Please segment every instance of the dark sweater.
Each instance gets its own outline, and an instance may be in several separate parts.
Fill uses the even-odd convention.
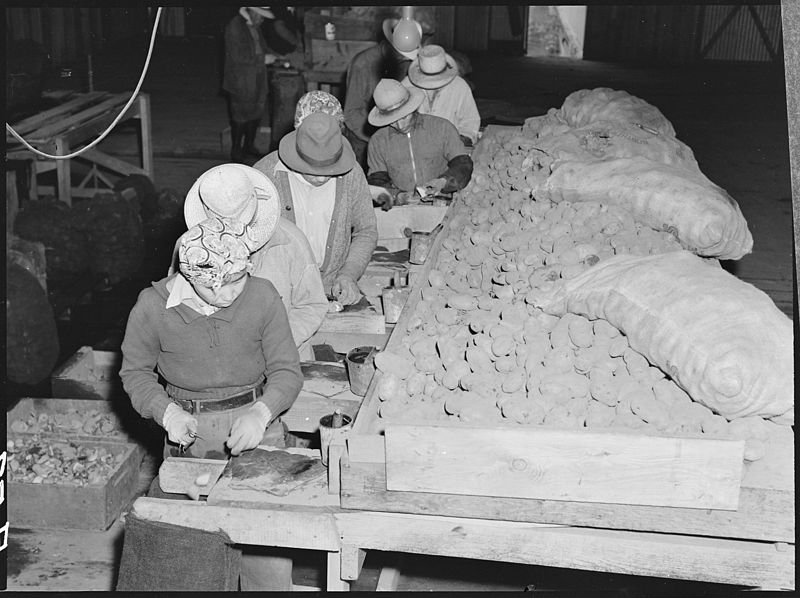
[[[219,310],[210,316],[205,316],[182,304],[166,310],[166,301],[169,295],[165,283],[177,274],[156,282],[141,292],[129,316],[122,348],[123,358],[120,377],[133,406],[143,416],[161,422],[170,397],[158,380],[157,372],[167,381],[171,397],[184,399],[225,398],[252,387],[267,378],[261,400],[275,417],[289,408],[298,396],[303,383],[298,354],[289,325],[285,309],[272,283],[260,278],[249,277],[243,292],[230,306]]]

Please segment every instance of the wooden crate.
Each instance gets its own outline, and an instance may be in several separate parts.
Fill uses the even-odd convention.
[[[59,529],[104,531],[109,528],[134,496],[138,484],[141,453],[137,445],[123,442],[94,442],[79,440],[80,445],[110,449],[116,454],[123,453],[126,457],[113,471],[109,479],[102,485],[35,484],[24,482],[15,482],[11,476],[8,481],[8,520],[14,528]]]
[[[100,400],[108,400],[126,396],[119,375],[122,357],[120,352],[100,351],[88,346],[83,346],[51,375],[51,392],[53,397]]]

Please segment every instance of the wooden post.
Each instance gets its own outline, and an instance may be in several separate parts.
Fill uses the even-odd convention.
[[[353,546],[342,546],[341,553],[341,574],[344,579],[354,581],[358,579],[360,575],[366,555],[366,551]]]
[[[341,552],[327,552],[327,570],[326,591],[349,591],[350,587],[350,583],[342,579],[341,560]]]
[[[152,131],[149,96],[150,95],[142,93],[139,97],[139,114],[141,131],[142,155],[142,167],[145,171],[150,179],[154,182],[153,145],[151,135]]]
[[[790,164],[794,229],[795,265],[796,271],[800,270],[800,114],[800,90],[800,27],[800,4],[789,0],[781,0],[784,47],[785,81],[788,123]],[[796,282],[796,297],[800,298],[800,278]]]
[[[16,177],[16,173],[12,171],[6,171],[6,226],[7,234],[12,234],[14,229],[14,223],[19,207],[19,200],[17,190]]]
[[[56,161],[57,179],[57,196],[59,200],[64,201],[67,205],[71,206],[71,179],[70,160],[65,160],[61,159]],[[58,136],[55,141],[55,155],[61,156],[69,154],[70,151],[68,142],[64,137]]]

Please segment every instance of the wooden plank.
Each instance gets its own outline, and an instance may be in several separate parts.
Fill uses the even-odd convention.
[[[366,556],[366,551],[354,546],[342,546],[341,551],[341,573],[342,579],[354,581],[358,579],[362,570],[364,561]]]
[[[701,535],[769,541],[795,542],[795,500],[793,491],[742,487],[737,511],[710,510],[512,498],[390,491],[386,489],[385,463],[369,461],[369,446],[363,442],[368,436],[351,434],[348,440],[349,455],[345,456],[341,470],[341,506],[346,509],[444,515],[484,519],[561,524],[589,527]]]
[[[7,235],[13,234],[14,224],[19,208],[19,199],[17,189],[16,173],[13,171],[6,171],[6,231]]]
[[[291,432],[314,433],[319,430],[319,419],[323,416],[333,412],[337,407],[344,413],[354,418],[361,404],[361,398],[353,394],[348,390],[340,397],[330,398],[305,391],[301,391],[291,408],[281,416],[281,420],[286,424]]]
[[[140,120],[141,136],[141,145],[142,167],[148,177],[154,182],[154,166],[152,132],[152,125],[149,94],[144,93],[140,93],[138,100],[138,115]]]
[[[391,424],[385,429],[387,488],[391,490],[630,504],[708,509],[737,510],[744,449],[744,441],[661,437],[619,433],[531,428],[526,430],[414,425]]]
[[[298,548],[316,550],[339,551],[340,538],[331,513],[309,509],[271,506],[255,509],[210,504],[206,502],[182,501],[141,497],[134,502],[132,510],[137,516],[153,521],[168,523],[210,531],[221,530],[228,534],[233,542],[241,544]]]
[[[374,306],[370,305],[365,307],[346,306],[345,310],[340,312],[331,312],[327,313],[318,331],[326,333],[351,333],[384,334],[386,326],[384,316],[376,310]]]
[[[333,332],[317,331],[312,338],[312,345],[329,344],[336,352],[345,354],[352,349],[361,346],[374,346],[380,349],[384,348],[390,335],[390,326],[387,324],[387,331],[380,334],[372,334],[341,332]]]
[[[49,138],[66,132],[75,127],[107,112],[125,103],[130,96],[126,94],[114,94],[98,104],[80,111],[64,119],[60,119],[56,122],[37,129],[31,134],[31,139],[38,141],[45,141]]]
[[[123,176],[138,174],[148,176],[145,170],[128,162],[113,157],[98,150],[93,148],[83,151],[79,158],[88,160]]]
[[[209,481],[199,493],[206,496],[219,478],[227,464],[227,460],[221,460],[190,458],[179,458],[169,457],[164,460],[159,468],[159,484],[163,492],[170,493],[184,494],[192,487],[199,475],[209,475]]]
[[[404,237],[404,229],[408,227],[413,231],[431,232],[444,218],[448,208],[443,206],[416,205],[396,206],[387,212],[377,207],[375,211],[378,231],[378,239],[391,239]]]
[[[585,528],[555,527],[536,524],[429,516],[354,512],[336,517],[344,543],[370,549],[436,555],[628,574],[772,588],[794,589],[794,545],[776,546],[768,543],[674,535]]]
[[[377,592],[386,591],[395,592],[397,589],[401,575],[402,559],[402,555],[395,555],[393,564],[382,567],[378,579],[375,590]]]
[[[326,591],[341,591],[339,592],[349,591],[350,587],[349,582],[342,579],[341,564],[341,555],[337,552],[329,552],[326,557],[327,561],[326,576]]]

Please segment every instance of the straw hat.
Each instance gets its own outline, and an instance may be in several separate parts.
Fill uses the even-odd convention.
[[[392,79],[382,79],[376,87],[373,96],[375,104],[368,116],[369,123],[378,127],[388,125],[414,112],[421,104],[424,98],[424,92],[416,88],[409,88]]]
[[[385,37],[398,53],[411,60],[416,58],[423,32],[422,27],[419,22],[413,19],[408,19],[386,18],[382,24],[382,29]],[[408,27],[409,22],[414,26]]]
[[[190,188],[184,203],[184,215],[187,226],[192,227],[212,216],[239,221],[246,227],[246,241],[251,251],[256,251],[268,242],[275,230],[280,213],[280,202],[277,190],[265,174],[254,168],[240,164],[230,163],[213,167],[201,175]]]
[[[450,55],[446,54],[443,48],[437,45],[428,45],[420,48],[417,58],[409,66],[408,75],[409,79],[414,85],[423,89],[437,89],[446,85],[457,76],[458,70],[456,62]]]
[[[349,172],[356,163],[355,155],[349,143],[342,135],[338,121],[330,115],[323,112],[314,112],[306,117],[297,129],[285,135],[280,141],[278,150],[281,161],[291,169],[299,173],[324,176],[337,176]]]
[[[248,9],[261,16],[268,19],[273,20],[275,19],[275,15],[272,10],[268,7],[240,7],[239,12],[248,24],[249,26],[252,22]]]

